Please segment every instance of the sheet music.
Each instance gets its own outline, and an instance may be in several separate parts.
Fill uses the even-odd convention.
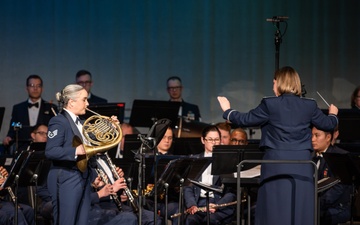
[[[240,177],[243,178],[253,178],[257,177],[261,175],[261,166],[260,164],[250,169],[246,170],[240,172]],[[237,178],[237,173],[234,173],[234,177]]]
[[[10,166],[12,164],[13,160],[13,158],[6,158],[4,165],[6,166]]]

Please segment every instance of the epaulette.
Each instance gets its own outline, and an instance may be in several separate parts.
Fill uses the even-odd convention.
[[[276,96],[264,96],[263,99],[274,98],[278,97]]]
[[[301,99],[309,100],[316,101],[314,98],[311,98],[301,97]]]

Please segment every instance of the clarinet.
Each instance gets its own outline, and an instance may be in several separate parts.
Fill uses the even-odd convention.
[[[99,176],[100,176],[102,180],[105,184],[109,184],[109,180],[107,176],[102,169],[97,168],[95,169]],[[111,195],[111,197],[114,201],[119,211],[122,211],[122,208],[121,201],[116,193],[115,195]]]
[[[13,189],[9,186],[5,188],[7,191],[13,203],[15,204],[16,200],[16,197],[12,190]],[[0,172],[0,178],[7,178],[5,177],[4,177]]]
[[[128,199],[130,202],[132,208],[135,214],[136,213],[139,211],[136,200],[131,191],[127,186],[124,190],[125,194],[127,195]],[[121,178],[118,173],[117,174],[116,168],[111,159],[107,153],[106,151],[104,154],[106,157],[107,162],[112,172],[114,177],[116,180]]]

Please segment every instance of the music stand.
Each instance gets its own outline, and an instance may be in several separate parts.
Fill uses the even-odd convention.
[[[146,136],[139,134],[138,136],[142,143],[139,149],[135,155],[135,159],[138,163],[138,181],[139,205],[142,206],[143,202],[143,189],[145,182],[145,177],[144,177],[146,165],[145,162],[145,155],[146,151],[153,151],[154,157],[154,164],[156,160],[156,148],[158,144],[163,137],[166,131],[171,124],[171,120],[166,118],[158,119],[153,117],[151,119],[153,123]],[[154,183],[157,179],[157,167],[155,167],[154,178]],[[155,212],[154,215],[154,223],[157,224],[157,217]],[[142,213],[142,209],[140,206],[139,211],[139,215],[143,214]],[[141,215],[138,222],[141,225],[142,221]],[[155,208],[156,210],[157,200],[155,197]]]
[[[34,186],[34,189],[31,189],[31,196],[32,204],[34,211],[35,225],[36,225],[37,211],[37,188],[39,184],[43,186],[47,179],[47,175],[51,165],[50,161],[46,159],[44,149],[42,151],[36,147],[46,146],[41,143],[34,144],[36,145],[30,144],[30,154],[28,159],[20,175],[21,178],[19,182],[19,186],[26,187],[30,186]]]
[[[168,212],[167,192],[168,188],[180,187],[179,198],[179,208],[182,213],[182,204],[180,204],[182,201],[182,187],[185,181],[189,181],[192,179],[198,179],[204,171],[210,164],[212,160],[212,157],[200,158],[187,157],[185,158],[180,158],[172,160],[167,164],[165,169],[162,173],[160,177],[157,181],[154,188],[150,194],[150,196],[154,196],[155,200],[159,195],[165,194],[165,219],[169,218],[168,217]]]
[[[148,100],[141,100],[135,99],[133,102],[129,123],[134,127],[151,127],[154,123],[154,122],[161,118],[168,118],[172,123],[172,127],[174,127],[177,121],[178,117],[179,109],[181,105],[181,102],[162,101]]]
[[[343,184],[352,185],[352,193],[350,197],[351,209],[350,214],[351,212],[351,224],[353,224],[353,216],[354,198],[356,186],[359,185],[360,177],[360,160],[359,155],[355,154],[327,153],[323,153],[324,158],[334,176],[340,179]]]
[[[210,219],[209,204],[210,203],[209,199],[209,195],[210,191],[221,193],[223,192],[223,188],[219,187],[213,187],[209,185],[207,185],[201,182],[189,179],[188,179],[191,183],[197,186],[206,191],[205,196],[206,194],[206,207],[207,225],[211,224],[210,223]]]
[[[28,149],[30,150],[39,151],[45,151],[46,146],[46,142],[31,142]]]
[[[2,125],[5,112],[5,107],[0,107],[0,131],[2,126]]]
[[[348,143],[359,142],[360,140],[360,133],[357,129],[360,125],[360,112],[359,110],[349,109],[340,108],[338,111],[338,115],[339,127],[339,131],[342,131],[339,134],[338,140],[340,140],[340,143]],[[328,109],[322,109],[323,113],[327,115],[328,113]]]
[[[248,145],[214,145],[213,152],[212,175],[219,175],[235,173],[237,170],[237,166],[242,160],[257,159],[262,159],[265,151],[260,151],[258,144],[250,144]],[[247,167],[241,169],[244,170],[249,169],[254,166],[247,165]]]
[[[168,159],[174,158],[167,162],[164,170],[164,166],[160,164],[159,170],[163,169],[162,173],[156,183],[157,187],[158,195],[164,194],[164,184],[167,183],[171,187],[178,187],[182,178],[187,185],[191,181],[185,182],[186,178],[187,179],[197,179],[201,176],[205,169],[209,166],[212,161],[211,157],[198,158],[188,157],[170,156],[165,158],[159,158],[162,159]],[[150,195],[152,197],[155,193],[154,188]]]
[[[200,137],[188,137],[186,138],[176,138],[173,140],[172,147],[172,154],[177,155],[184,155],[199,154],[203,152],[204,152],[204,146],[202,142]]]
[[[122,122],[123,124],[125,112],[125,102],[116,102],[114,103],[104,103],[92,104],[88,106],[89,109],[101,115],[110,117],[114,115],[114,116],[118,116],[117,117],[121,124]],[[83,120],[85,120],[91,116],[94,116],[94,114],[88,111],[87,110],[85,115],[78,116]]]
[[[24,151],[19,154],[19,155],[9,174],[9,175],[5,181],[1,186],[2,189],[14,186],[14,211],[15,209],[14,216],[14,224],[17,225],[18,223],[18,201],[17,194],[19,183],[19,181],[20,175],[28,159],[29,159],[30,153],[29,151]]]

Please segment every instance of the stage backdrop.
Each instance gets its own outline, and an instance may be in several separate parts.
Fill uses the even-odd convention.
[[[25,79],[29,74],[39,74],[44,80],[44,99],[55,101],[55,93],[68,84],[74,82],[76,72],[81,69],[86,69],[92,72],[94,81],[93,93],[106,98],[111,102],[119,101],[126,102],[129,117],[133,99],[168,100],[165,81],[170,76],[179,75],[183,80],[185,101],[199,105],[203,121],[209,123],[223,121],[220,108],[215,97],[222,94],[230,98],[233,107],[241,111],[246,111],[256,106],[263,96],[272,95],[272,79],[275,66],[275,46],[274,42],[276,27],[265,19],[275,16],[288,16],[286,33],[286,23],[280,22],[280,29],[283,35],[280,51],[280,66],[290,65],[298,70],[307,91],[306,97],[316,98],[321,108],[326,107],[316,94],[318,90],[330,103],[334,103],[343,108],[350,108],[350,94],[359,83],[360,35],[359,1],[353,0],[304,0],[300,1],[278,0],[134,0],[74,0],[2,0],[0,4],[0,72],[1,76],[0,89],[0,106],[6,106],[6,112],[0,138],[3,139],[8,129],[10,116],[13,104],[26,100]]]

